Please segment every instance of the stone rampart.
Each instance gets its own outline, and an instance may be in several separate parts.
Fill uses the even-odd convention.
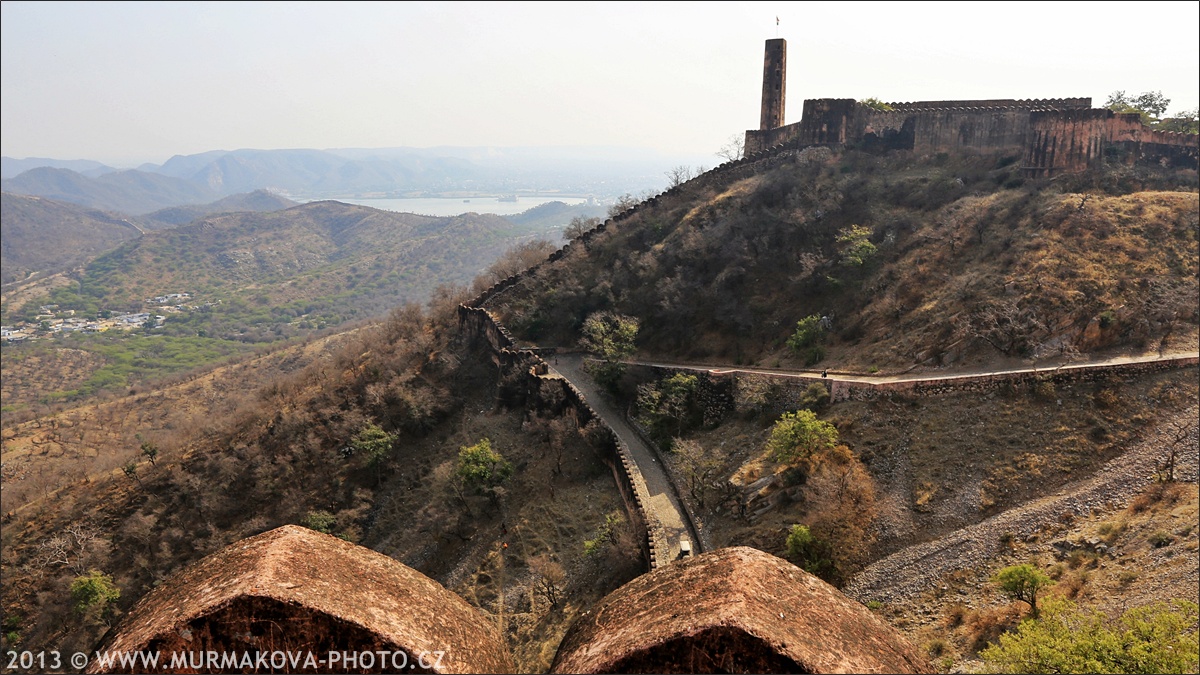
[[[460,333],[488,349],[501,374],[498,398],[501,403],[511,406],[522,405],[529,409],[573,416],[580,430],[594,422],[604,431],[595,440],[602,459],[611,469],[647,565],[651,570],[669,561],[668,548],[664,529],[656,517],[648,510],[649,492],[644,479],[628,449],[598,413],[589,405],[581,392],[566,379],[548,376],[549,367],[537,350],[517,348],[509,331],[484,308],[459,305]]]
[[[1081,171],[1107,161],[1115,161],[1131,165],[1153,165],[1196,168],[1200,162],[1200,139],[1197,135],[1158,131],[1144,126],[1137,114],[1119,114],[1103,109],[1032,112],[1030,116],[1030,138],[1023,166],[1033,176],[1050,176],[1065,172]]]
[[[1100,381],[1112,377],[1135,377],[1178,368],[1195,367],[1200,359],[1194,355],[1156,361],[1069,367],[1028,372],[1002,373],[987,375],[967,375],[950,378],[873,383],[838,380],[832,383],[831,401],[854,400],[872,400],[895,395],[928,396],[959,392],[983,392],[996,390],[1004,386],[1032,386],[1048,381],[1057,384]]]
[[[1200,142],[1197,135],[1158,131],[1143,125],[1137,114],[1118,114],[1106,109],[1093,109],[1089,98],[1010,100],[932,101],[887,104],[891,110],[880,110],[849,99],[806,99],[801,122],[766,130],[747,130],[745,147],[748,154],[784,145],[801,147],[827,145],[854,147],[869,151],[910,150],[919,154],[954,153],[1018,153],[1024,156],[1023,168],[1033,177],[1047,176],[1095,168],[1105,161],[1116,161],[1131,165],[1154,165],[1170,167],[1200,167]]]
[[[859,381],[814,375],[700,368],[692,369],[675,366],[657,366],[640,364],[638,368],[659,372],[663,378],[678,372],[702,374],[709,389],[722,392],[713,411],[728,412],[752,412],[775,416],[798,409],[813,384],[821,384],[830,395],[831,402],[851,400],[867,401],[894,396],[932,396],[960,392],[988,392],[1007,386],[1033,386],[1046,381],[1056,384],[1105,381],[1115,377],[1131,378],[1173,369],[1198,367],[1200,356],[1182,356],[1152,361],[1127,363],[1070,366],[1041,370],[981,375],[971,375],[879,382]]]

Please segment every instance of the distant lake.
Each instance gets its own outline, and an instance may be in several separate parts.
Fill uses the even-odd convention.
[[[586,203],[586,198],[550,196],[521,196],[517,202],[499,201],[494,197],[452,198],[383,198],[365,199],[335,198],[336,201],[390,211],[435,216],[452,216],[470,212],[503,215],[514,215],[546,203],[557,201],[570,205]]]

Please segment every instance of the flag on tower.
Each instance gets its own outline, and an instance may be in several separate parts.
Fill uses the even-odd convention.
[[[776,25],[779,26],[780,20],[778,16],[776,16]]]

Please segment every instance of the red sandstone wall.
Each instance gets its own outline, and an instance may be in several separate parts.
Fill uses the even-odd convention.
[[[747,157],[762,152],[776,145],[795,138],[799,134],[800,123],[795,123],[790,125],[783,126],[764,131],[760,130],[747,130],[743,154]]]
[[[1030,116],[1031,137],[1027,149],[1024,167],[1034,176],[1044,176],[1084,170],[1098,165],[1107,158],[1129,164],[1153,164],[1196,167],[1200,154],[1197,135],[1157,131],[1144,126],[1137,114],[1117,114],[1105,109],[1032,112]]]
[[[1200,164],[1200,147],[1196,135],[1156,131],[1142,125],[1137,115],[1088,108],[1091,99],[944,101],[890,104],[896,109],[882,112],[848,99],[805,100],[801,122],[767,131],[747,131],[745,155],[749,156],[786,143],[801,147],[813,145],[852,145],[869,150],[907,149],[922,154],[963,151],[1024,153],[1024,168],[1036,177],[1081,171],[1110,160],[1131,164],[1197,168]]]
[[[1101,162],[1106,132],[1106,123],[1113,113],[1103,109],[1036,112],[1030,115],[1030,127],[1031,135],[1023,165],[1033,176],[1043,176],[1066,172],[1082,171]]]

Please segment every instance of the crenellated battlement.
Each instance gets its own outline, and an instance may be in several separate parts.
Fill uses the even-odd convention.
[[[1079,97],[1077,98],[1028,99],[1001,99],[934,101],[900,102],[891,102],[884,104],[896,112],[912,112],[951,109],[1001,109],[1034,110],[1087,109],[1091,106],[1091,97]]]

